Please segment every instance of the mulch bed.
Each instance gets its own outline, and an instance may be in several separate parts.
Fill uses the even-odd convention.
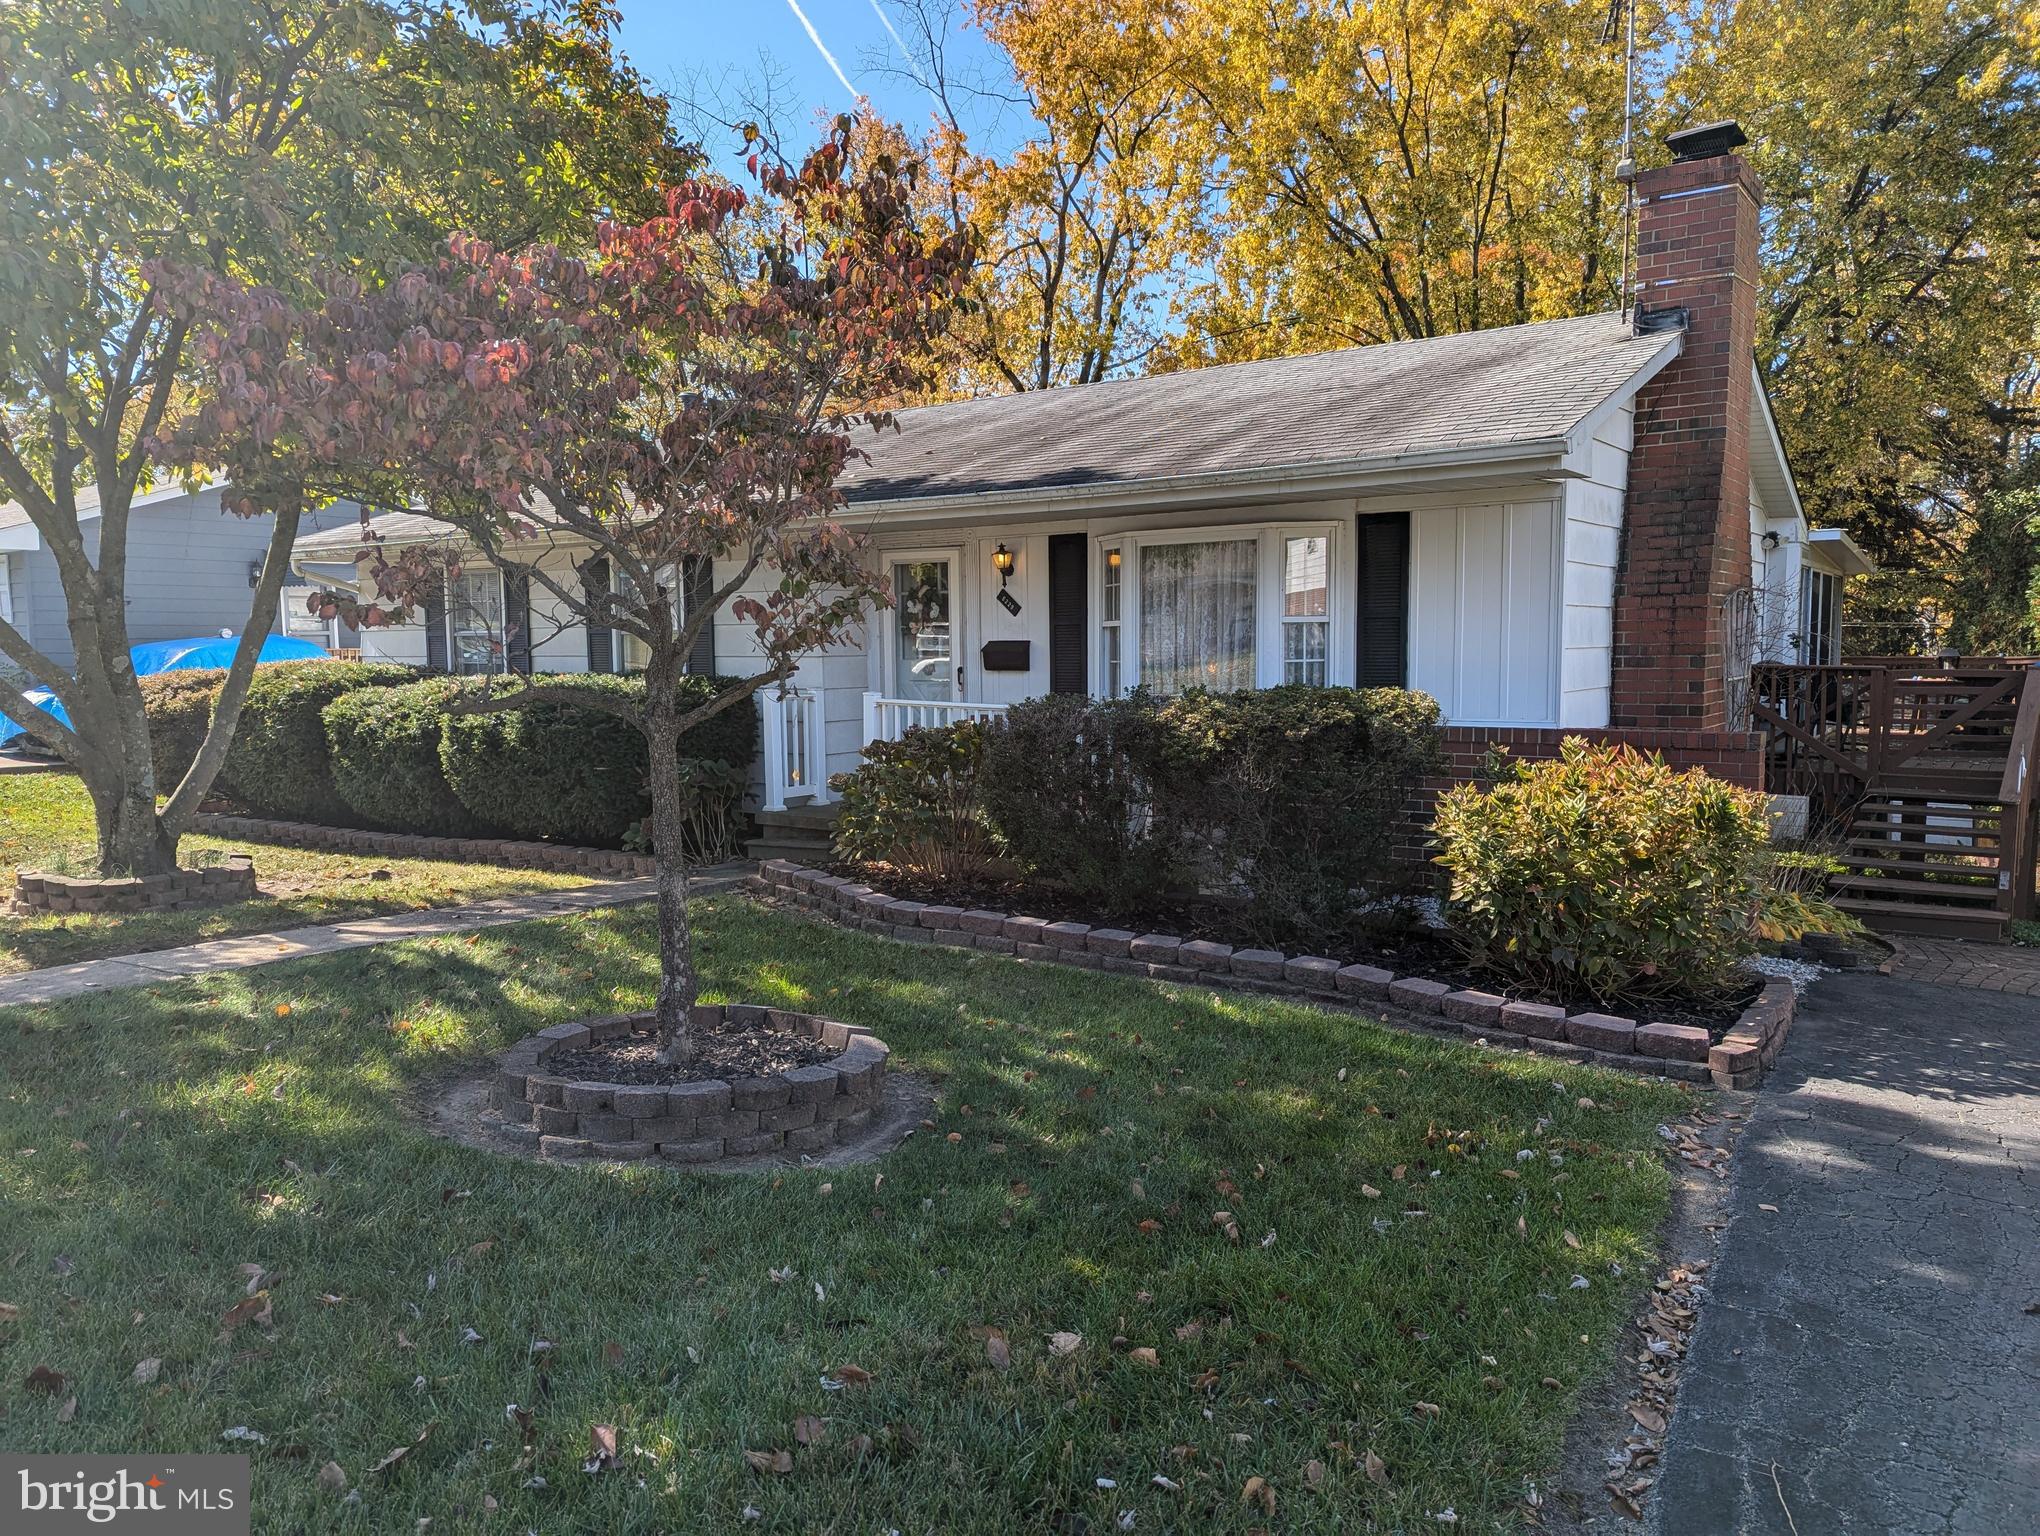
[[[696,1053],[691,1064],[680,1068],[656,1062],[657,1040],[650,1035],[632,1035],[567,1051],[555,1051],[544,1058],[546,1072],[582,1081],[640,1085],[660,1085],[760,1077],[794,1068],[822,1063],[839,1055],[817,1040],[779,1030],[743,1026],[703,1027],[697,1024],[688,1031]]]
[[[1069,892],[1018,881],[945,882],[885,866],[839,864],[830,872],[866,883],[902,899],[1123,928],[1138,933],[1156,932],[1231,944],[1237,948],[1262,947],[1263,941],[1247,931],[1236,908],[1213,900],[1171,900],[1145,906],[1080,898]],[[1411,927],[1349,933],[1312,951],[1345,964],[1360,963],[1517,999],[1559,1004],[1571,1011],[1607,1011],[1648,1021],[1704,1027],[1717,1042],[1761,991],[1763,978],[1757,976],[1717,997],[1659,999],[1653,1003],[1605,1008],[1586,994],[1549,996],[1511,985],[1474,965],[1452,940],[1430,929]]]

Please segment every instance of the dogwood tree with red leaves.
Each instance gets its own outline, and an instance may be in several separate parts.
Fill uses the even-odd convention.
[[[658,889],[661,1059],[684,1062],[696,982],[689,949],[679,736],[790,674],[802,656],[837,641],[889,595],[856,537],[835,519],[855,427],[888,425],[887,404],[924,375],[931,341],[956,301],[969,254],[961,240],[925,234],[910,208],[914,167],[877,154],[859,160],[846,118],[797,166],[760,147],[750,162],[759,193],[708,180],[672,188],[664,215],[639,225],[603,225],[586,260],[547,246],[510,253],[456,237],[437,261],[375,285],[336,276],[318,308],[296,308],[274,292],[164,271],[158,285],[190,319],[212,384],[205,404],[165,452],[176,462],[219,467],[239,493],[270,507],[343,498],[422,513],[446,526],[444,541],[397,550],[365,543],[362,560],[374,591],[321,598],[369,627],[408,618],[462,560],[485,559],[585,624],[634,636],[645,659],[643,707],[630,713],[647,742]],[[755,638],[756,670],[703,701],[683,707],[676,688],[697,637],[725,606]],[[632,706],[549,684],[541,674],[453,702],[453,710],[502,710],[553,698],[624,711]],[[676,602],[681,571],[711,574]],[[573,577],[543,555],[570,549]]]

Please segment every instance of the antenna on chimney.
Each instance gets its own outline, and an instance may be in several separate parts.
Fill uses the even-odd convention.
[[[1618,26],[1624,29],[1624,93],[1621,155],[1615,168],[1615,179],[1624,187],[1623,238],[1620,273],[1621,289],[1621,314],[1626,320],[1630,313],[1634,282],[1633,276],[1635,217],[1635,191],[1636,168],[1633,153],[1633,139],[1636,9],[1634,0],[1612,0],[1602,33],[1602,43],[1614,42]]]

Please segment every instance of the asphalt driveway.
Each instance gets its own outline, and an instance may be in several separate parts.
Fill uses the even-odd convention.
[[[1649,1519],[1661,1536],[1983,1533],[2040,1532],[2040,1000],[1866,975],[1825,977],[1808,992],[1775,1075],[1762,1091],[1738,1147],[1729,1228],[1686,1368]]]

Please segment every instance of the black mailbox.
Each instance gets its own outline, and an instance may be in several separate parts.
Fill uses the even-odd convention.
[[[1026,672],[1031,670],[1031,642],[1027,640],[997,640],[985,642],[981,650],[981,666],[985,672]]]

